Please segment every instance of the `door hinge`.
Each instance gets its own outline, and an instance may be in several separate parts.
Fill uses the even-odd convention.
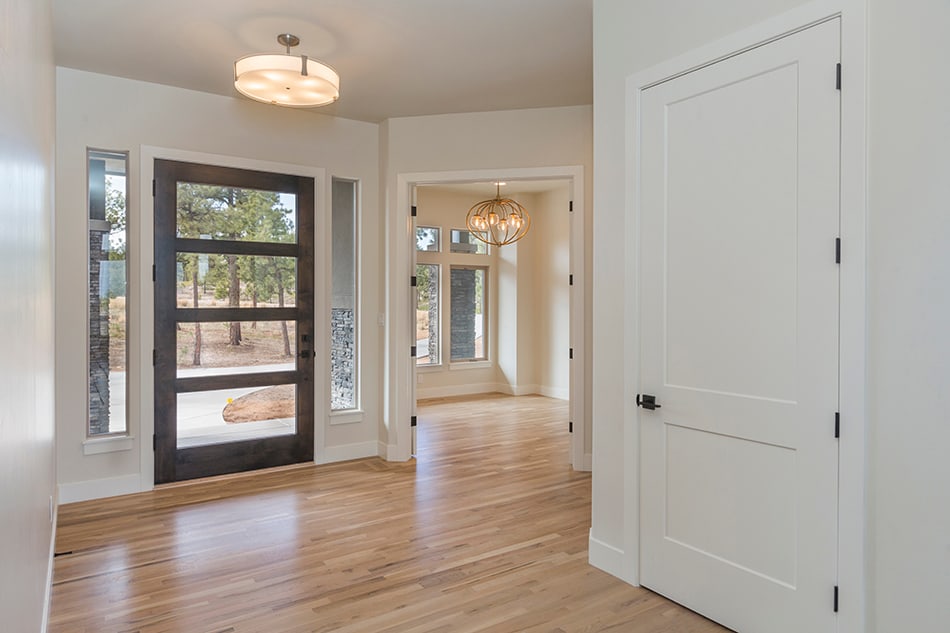
[[[840,412],[835,412],[835,416],[834,435],[835,439],[840,438]]]
[[[411,287],[416,287],[417,285],[417,276],[413,275],[410,279],[410,283]]]
[[[416,415],[412,415],[410,419],[410,426],[412,427],[416,427],[417,425],[417,417]]]
[[[152,181],[152,196],[155,197],[156,193],[156,181],[154,178]]]
[[[157,351],[153,348],[152,355],[152,365],[156,367],[157,361]]]
[[[569,212],[573,212],[574,210],[573,205],[573,201],[569,201]]]
[[[835,261],[838,265],[841,263],[841,237],[837,237],[835,243]]]
[[[410,356],[415,359],[417,351],[417,347],[415,346],[411,346],[410,351]]]
[[[573,348],[570,348],[569,351],[569,359],[573,360]]]
[[[572,286],[573,286],[573,274],[570,274],[569,277],[569,285]]]
[[[573,433],[573,421],[569,422],[569,433]]]
[[[156,281],[156,266],[154,263],[152,266],[152,280],[153,282]]]
[[[834,585],[833,600],[833,610],[836,614],[839,610],[839,587]]]
[[[417,207],[416,205],[412,205],[411,208],[411,216],[413,217],[417,217]]]
[[[841,91],[841,63],[837,63],[836,68],[836,89]]]
[[[157,435],[153,433],[152,441],[153,439],[152,444],[153,452],[156,451],[157,443]]]

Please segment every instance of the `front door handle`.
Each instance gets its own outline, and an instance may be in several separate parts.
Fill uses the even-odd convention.
[[[656,399],[654,395],[642,394],[637,394],[636,401],[637,406],[649,410],[654,410],[662,407],[660,404],[656,403]]]

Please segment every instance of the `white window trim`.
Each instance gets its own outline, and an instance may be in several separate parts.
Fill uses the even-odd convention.
[[[130,215],[129,211],[131,196],[131,159],[129,150],[111,150],[95,147],[86,147],[85,160],[85,195],[84,212],[86,224],[86,253],[85,257],[86,273],[86,292],[88,297],[90,255],[88,242],[90,229],[93,221],[89,216],[89,159],[91,153],[106,153],[118,155],[124,155],[126,168],[125,198],[126,202],[126,257],[125,261],[126,273],[126,350],[125,354],[126,374],[125,399],[125,430],[112,433],[90,434],[90,397],[89,388],[90,342],[90,316],[88,308],[84,311],[84,341],[86,382],[85,393],[85,413],[83,417],[85,424],[83,450],[85,455],[111,451],[102,450],[87,451],[86,444],[99,440],[132,439],[130,423],[131,419],[131,408],[130,396],[132,367],[130,362],[131,346],[129,325],[131,320],[131,284],[132,280]],[[110,450],[127,450],[122,447]]]
[[[490,359],[476,359],[478,360],[464,361],[454,361],[450,363],[448,367],[450,371],[482,369],[494,367],[494,361]]]
[[[344,424],[362,421],[362,323],[361,319],[362,293],[362,275],[361,220],[362,188],[360,179],[335,176],[329,176],[328,181],[327,194],[329,199],[327,219],[328,229],[332,233],[332,222],[333,206],[332,193],[334,180],[353,183],[354,189],[353,245],[354,269],[354,299],[353,312],[354,334],[354,380],[353,407],[334,410],[332,406],[332,398],[328,392],[326,404],[329,425]],[[332,304],[332,240],[327,254],[329,279],[326,279],[328,304]],[[332,352],[332,332],[327,332],[327,358],[329,362]],[[327,367],[327,389],[332,392],[332,369]],[[334,418],[347,418],[335,422]],[[314,415],[316,424],[317,416],[315,408]]]
[[[331,411],[329,414],[329,424],[332,426],[358,423],[364,421],[364,410],[356,408],[358,409],[350,409]]]
[[[91,455],[109,453],[131,450],[135,445],[135,437],[127,433],[120,434],[106,435],[90,437],[83,442],[83,455]]]

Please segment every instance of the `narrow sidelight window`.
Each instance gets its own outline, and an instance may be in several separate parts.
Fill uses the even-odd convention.
[[[357,264],[358,248],[358,185],[356,181],[332,178],[332,292],[331,315],[331,411],[341,411],[359,408],[358,361],[358,268]]]
[[[88,334],[88,437],[127,433],[127,298],[128,246],[127,235],[127,187],[128,153],[87,149],[88,197]]]

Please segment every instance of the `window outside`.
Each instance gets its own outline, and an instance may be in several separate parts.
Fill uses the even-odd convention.
[[[441,229],[437,227],[420,226],[416,228],[416,250],[422,252],[438,252],[442,249],[440,247],[441,241]]]
[[[416,291],[416,366],[440,365],[439,327],[440,285],[440,267],[436,264],[417,264],[416,269],[417,286]]]
[[[87,155],[88,189],[88,298],[89,312],[88,353],[89,396],[87,433],[89,437],[127,433],[126,395],[127,355],[127,183],[128,155],[122,152],[88,150]]]
[[[488,254],[488,247],[486,243],[476,238],[470,231],[458,229],[452,229],[451,232],[450,252],[455,253],[484,254]]]
[[[358,408],[357,338],[357,299],[358,295],[357,274],[357,182],[333,178],[332,183],[332,284],[330,372],[331,376],[331,411],[342,411]]]

